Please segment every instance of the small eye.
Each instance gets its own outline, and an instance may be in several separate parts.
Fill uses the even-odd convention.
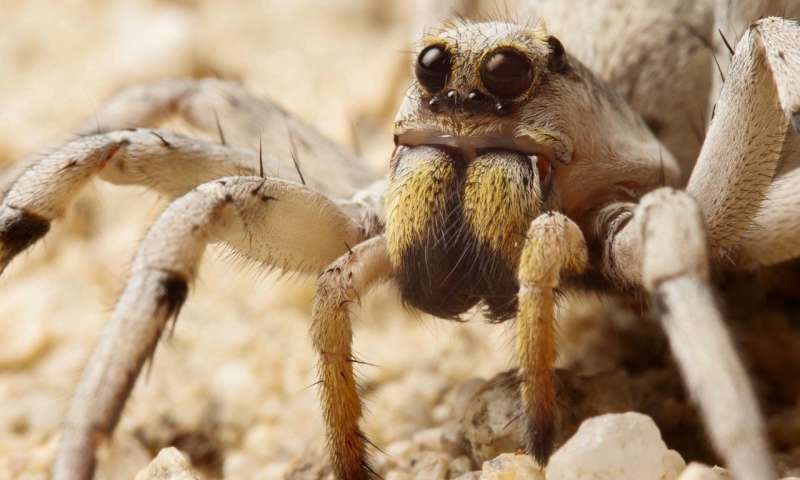
[[[529,88],[533,79],[533,73],[531,64],[527,57],[518,51],[510,48],[501,48],[488,55],[483,62],[480,72],[482,83],[487,90],[496,96],[507,99],[519,96]]]
[[[415,70],[416,76],[419,82],[428,92],[434,93],[444,89],[451,71],[451,64],[452,58],[450,54],[443,45],[435,44],[427,47],[421,51],[418,57]]]

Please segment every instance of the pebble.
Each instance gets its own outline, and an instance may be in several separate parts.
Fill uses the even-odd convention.
[[[50,333],[41,322],[19,320],[11,323],[10,328],[5,328],[4,334],[0,336],[0,370],[22,369],[31,365],[43,355],[48,349],[52,340]]]
[[[656,425],[649,416],[631,412],[622,414],[608,414],[592,418],[583,422],[576,434],[563,445],[551,458],[547,472],[547,480],[676,480],[686,464],[677,452],[668,450]]]
[[[521,422],[515,421],[521,408],[515,374],[508,372],[497,376],[487,383],[473,396],[472,400],[468,405],[462,423],[466,439],[469,443],[473,459],[479,464],[494,458],[503,453],[514,452],[520,448],[522,435],[520,428]]]
[[[131,437],[121,437],[115,438],[113,442],[107,442],[98,449],[97,454],[98,463],[95,477],[101,479],[129,479],[133,478],[152,461],[152,456],[148,450],[136,439]]]
[[[136,475],[135,480],[200,480],[200,476],[194,471],[186,457],[177,449],[173,447],[169,447],[161,450],[158,455],[146,468],[142,470]]]
[[[469,457],[463,455],[454,459],[450,462],[448,476],[449,474],[449,478],[454,479],[469,473],[473,470],[473,463]]]
[[[521,454],[503,454],[493,459],[483,463],[480,480],[545,480],[544,472],[538,467],[530,456]]]
[[[449,460],[446,456],[439,454],[428,454],[421,459],[419,463],[415,465],[414,472],[414,476],[415,480],[447,480],[449,468]]]
[[[724,469],[717,467],[712,468],[704,464],[693,462],[682,472],[678,480],[729,480],[730,478],[726,471]]]
[[[481,471],[472,471],[474,472],[469,472],[455,478],[454,480],[480,480],[481,476]]]
[[[504,453],[512,453],[518,451],[523,443],[522,438],[521,403],[519,395],[519,379],[515,370],[510,370],[497,375],[480,387],[467,404],[462,423],[465,439],[476,462],[482,462]],[[588,376],[577,375],[563,370],[556,370],[557,396],[560,411],[556,421],[555,447],[561,445],[576,431],[582,420],[604,413],[625,412],[635,409],[629,378],[622,372],[610,372]]]

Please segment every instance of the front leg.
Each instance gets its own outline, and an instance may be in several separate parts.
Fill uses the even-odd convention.
[[[713,32],[713,52],[721,72],[727,72],[731,64],[732,56],[729,47],[737,44],[752,23],[762,18],[773,16],[786,16],[784,4],[789,2],[778,0],[716,0],[714,15],[715,21]],[[710,97],[712,104],[708,108],[713,108],[713,102],[717,101],[720,92],[725,82],[722,76],[718,72],[715,64],[713,70],[713,89]]]
[[[711,441],[736,480],[771,480],[776,478],[770,457],[760,410],[745,369],[738,355],[717,304],[710,279],[709,247],[707,229],[697,200],[685,192],[662,188],[643,196],[638,205],[612,204],[600,211],[595,220],[595,228],[603,247],[603,269],[606,276],[623,286],[642,289],[650,295],[689,393],[700,408]]]
[[[144,363],[153,356],[158,340],[170,321],[174,321],[188,293],[207,245],[223,241],[236,253],[289,272],[307,273],[316,272],[362,238],[360,228],[328,198],[305,187],[281,180],[255,177],[228,177],[201,185],[172,203],[149,230],[134,259],[130,278],[89,360],[67,414],[62,438],[53,473],[55,480],[87,480],[92,478],[95,465],[94,449],[111,435],[120,417],[123,407]]]
[[[351,350],[352,332],[349,310],[351,304],[358,301],[361,295],[376,283],[389,276],[391,269],[383,237],[376,237],[360,244],[341,257],[322,273],[319,279],[312,314],[312,337],[314,346],[319,356],[319,380],[323,413],[327,427],[328,445],[334,470],[337,478],[343,480],[367,479],[377,477],[367,462],[366,439],[358,424],[363,411],[354,376],[353,365],[356,361]]]
[[[545,465],[552,452],[555,433],[556,408],[553,378],[553,368],[556,357],[555,344],[555,309],[554,292],[559,287],[563,273],[578,273],[584,269],[588,255],[583,235],[578,226],[560,213],[546,213],[535,219],[530,226],[522,252],[519,268],[519,304],[516,322],[517,332],[517,350],[522,381],[520,386],[525,415],[525,437],[527,450],[541,465]]]
[[[787,133],[796,134],[800,132],[800,24],[791,20],[768,18],[753,23],[738,44],[704,144],[686,189],[697,201],[707,225],[712,256],[711,260],[724,259],[732,253],[749,229],[753,229],[753,221],[768,191],[782,159],[787,160],[789,152],[783,150]]]
[[[254,175],[259,172],[259,158],[255,152],[212,143],[161,130],[140,129],[133,131],[121,131],[80,137],[47,154],[31,165],[10,185],[0,204],[0,273],[13,258],[45,235],[53,222],[61,217],[82,189],[96,176],[115,184],[143,185],[171,198],[176,198],[202,183],[225,176],[244,174]]]

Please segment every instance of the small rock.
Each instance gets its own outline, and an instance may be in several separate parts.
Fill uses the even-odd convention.
[[[27,445],[23,448],[18,450],[14,449],[10,451],[3,449],[2,441],[0,444],[0,478],[5,479],[28,479],[32,480],[49,478],[49,473],[55,458],[57,447],[59,443],[57,434],[42,443]]]
[[[375,468],[379,471],[391,471],[399,468],[407,471],[411,466],[413,457],[419,454],[417,446],[408,440],[393,442],[385,448],[385,454],[381,455],[376,455],[373,460]]]
[[[434,454],[429,454],[422,457],[419,462],[415,466],[413,473],[414,480],[448,480],[449,461],[445,456]]]
[[[145,468],[136,475],[135,480],[200,480],[199,475],[193,470],[186,457],[177,449],[173,447],[169,447],[161,450],[157,457]]]
[[[574,436],[563,445],[551,458],[547,472],[547,480],[675,480],[686,465],[678,454],[667,449],[655,424],[649,416],[632,413],[603,415],[584,421]]]
[[[326,455],[321,455],[310,452],[306,452],[302,458],[294,458],[288,465],[282,477],[285,480],[333,480],[333,474],[332,469]],[[266,476],[263,478],[275,478]]]
[[[11,328],[4,328],[4,333],[0,338],[0,370],[22,369],[31,365],[46,353],[51,344],[51,335],[42,322],[24,321],[20,320],[12,323]]]
[[[233,397],[242,397],[248,395],[252,390],[252,386],[258,383],[252,368],[244,361],[239,360],[227,362],[216,369],[211,381],[214,393],[220,396],[227,395]]]
[[[290,466],[290,462],[277,462],[266,465],[259,473],[259,478],[285,478]],[[238,477],[226,476],[225,478],[242,478]]]
[[[400,458],[409,456],[409,453],[414,449],[415,445],[410,441],[406,440],[394,442],[385,448],[388,457],[393,457]]]
[[[480,464],[504,453],[515,452],[520,448],[522,437],[520,429],[521,422],[515,421],[521,408],[518,390],[518,380],[515,372],[509,371],[496,376],[484,385],[474,396],[472,400],[468,405],[463,420],[463,426],[466,438],[470,445],[472,458],[476,463]]]
[[[678,480],[727,480],[730,478],[726,471],[718,467],[712,468],[700,463],[693,462],[682,472]]]
[[[98,463],[96,475],[97,478],[118,479],[129,479],[133,478],[152,461],[152,455],[141,442],[131,436],[121,435],[112,442],[108,442],[99,448],[97,454]]]
[[[666,479],[678,477],[681,472],[685,470],[687,464],[680,454],[675,450],[670,449],[666,453],[664,460],[665,471],[666,473],[665,477]],[[713,471],[718,471],[727,475],[724,469],[718,467],[714,467]],[[726,475],[724,478],[728,478]]]
[[[442,451],[452,457],[458,457],[469,453],[469,445],[466,439],[463,427],[459,422],[443,426],[443,431],[441,439],[442,445]]]
[[[453,413],[452,409],[449,405],[445,404],[441,404],[434,407],[432,411],[432,420],[437,423],[443,423],[447,421],[452,417]]]
[[[443,479],[447,477],[448,465],[451,457],[436,448],[432,448],[423,441],[401,441],[389,445],[386,450],[386,455],[375,456],[373,466],[379,472],[392,471],[396,470],[406,472],[411,471],[415,477],[430,479]],[[423,438],[427,436],[439,438],[431,433],[435,429],[430,429],[419,433]]]
[[[522,424],[520,420],[521,404],[519,393],[519,378],[516,370],[510,370],[495,376],[474,394],[466,409],[462,423],[465,439],[476,463],[480,463],[503,453],[517,452],[522,446]],[[586,376],[576,374],[563,370],[556,370],[557,400],[559,406],[555,446],[561,445],[576,431],[582,420],[601,414],[633,410],[635,407],[628,377],[622,372],[610,372]]]
[[[434,428],[424,429],[414,434],[412,438],[413,443],[427,450],[441,451],[443,448],[443,438],[444,430],[440,427],[436,427]]]
[[[448,392],[444,399],[443,405],[448,406],[453,412],[462,412],[466,409],[468,404],[475,395],[483,386],[486,383],[484,379],[478,378],[474,378],[459,385]]]
[[[462,455],[454,459],[450,462],[448,475],[450,479],[454,479],[462,476],[465,474],[470,473],[473,469],[473,464],[470,458],[464,455]]]
[[[410,473],[394,470],[388,472],[385,476],[385,480],[413,480],[414,477]]]
[[[400,379],[384,384],[373,393],[371,404],[373,409],[380,412],[385,421],[367,433],[370,438],[380,444],[389,443],[409,437],[421,429],[433,426],[432,413],[434,406],[440,402],[447,387],[446,381],[434,373],[413,371]]]
[[[536,465],[531,457],[527,455],[513,454],[502,454],[494,459],[483,463],[480,480],[546,480],[543,471]]]
[[[455,478],[454,480],[480,480],[481,478],[481,471],[473,471],[464,474]]]

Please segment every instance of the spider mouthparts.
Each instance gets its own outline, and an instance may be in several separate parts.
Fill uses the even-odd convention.
[[[468,163],[472,162],[483,152],[495,150],[503,150],[517,153],[530,158],[532,164],[536,165],[543,184],[550,179],[553,154],[549,148],[538,144],[526,137],[486,136],[460,136],[434,131],[415,130],[401,133],[394,136],[395,149],[393,153],[393,157],[404,147],[428,146],[445,150],[452,154],[458,152],[457,157]]]
[[[543,194],[545,198],[547,198],[552,186],[552,179],[553,175],[552,164],[548,157],[544,156],[530,156],[531,163],[536,165]]]

